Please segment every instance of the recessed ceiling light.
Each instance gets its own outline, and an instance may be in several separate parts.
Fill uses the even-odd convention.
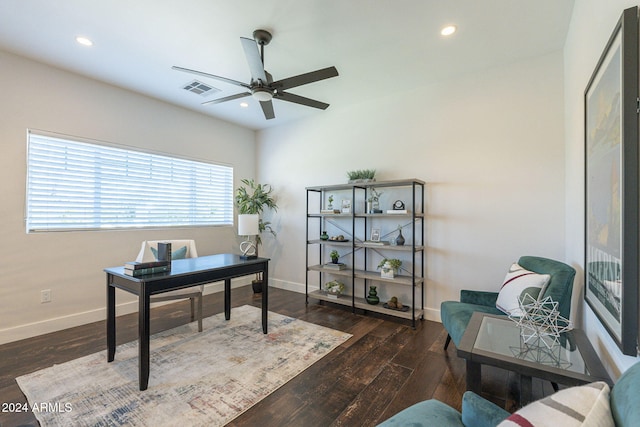
[[[241,102],[240,105],[242,108],[246,108],[250,105],[246,102]]]
[[[93,42],[89,39],[83,36],[77,36],[76,39],[77,42],[82,45],[87,46],[92,46],[93,44]]]
[[[449,25],[442,28],[440,33],[444,36],[449,36],[455,33],[457,29],[457,27],[453,25]]]

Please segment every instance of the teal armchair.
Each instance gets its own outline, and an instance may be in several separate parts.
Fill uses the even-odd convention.
[[[379,425],[379,427],[445,427],[450,426],[457,427],[494,427],[508,417],[510,413],[472,392],[468,391],[463,396],[461,413],[444,403],[434,399],[420,402],[400,412]]]
[[[463,396],[461,413],[447,405],[434,399],[420,402],[403,410],[382,423],[379,427],[409,426],[416,427],[483,427],[496,426],[512,414],[470,391],[467,391]],[[609,398],[609,403],[612,417],[616,427],[633,427],[640,426],[640,363],[636,363],[623,374],[612,388]]]
[[[469,290],[461,290],[460,301],[446,301],[441,303],[441,321],[448,334],[444,347],[446,351],[451,339],[458,346],[471,317],[477,311],[497,315],[507,315],[495,307],[499,292],[476,291]],[[568,319],[570,318],[572,289],[575,275],[575,269],[561,262],[545,258],[530,256],[522,256],[518,261],[519,265],[528,270],[541,274],[549,274],[551,278],[541,298],[550,297],[557,302],[560,315]]]

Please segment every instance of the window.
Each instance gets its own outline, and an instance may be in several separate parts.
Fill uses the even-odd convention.
[[[232,167],[72,140],[30,131],[28,135],[26,232],[78,230],[96,230],[153,227],[233,225],[233,171]]]

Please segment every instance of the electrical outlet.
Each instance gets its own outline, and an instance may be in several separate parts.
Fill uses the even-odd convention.
[[[41,303],[47,303],[51,302],[52,298],[51,297],[51,290],[49,289],[45,290],[42,290],[41,293]]]

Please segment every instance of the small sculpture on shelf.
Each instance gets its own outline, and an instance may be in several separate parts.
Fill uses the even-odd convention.
[[[405,307],[399,300],[396,296],[393,296],[388,302],[384,304],[384,307],[387,308],[397,310],[404,310]]]
[[[376,286],[370,286],[368,295],[366,298],[367,303],[373,305],[377,305],[380,301],[378,295],[377,297],[377,293]]]
[[[327,239],[331,241],[344,242],[349,240],[345,239],[344,235],[339,235],[335,236],[332,236]]]
[[[375,188],[371,187],[371,195],[368,197],[367,202],[367,213],[373,214],[374,213],[382,213],[382,211],[379,206],[379,200],[382,193],[377,191]]]

